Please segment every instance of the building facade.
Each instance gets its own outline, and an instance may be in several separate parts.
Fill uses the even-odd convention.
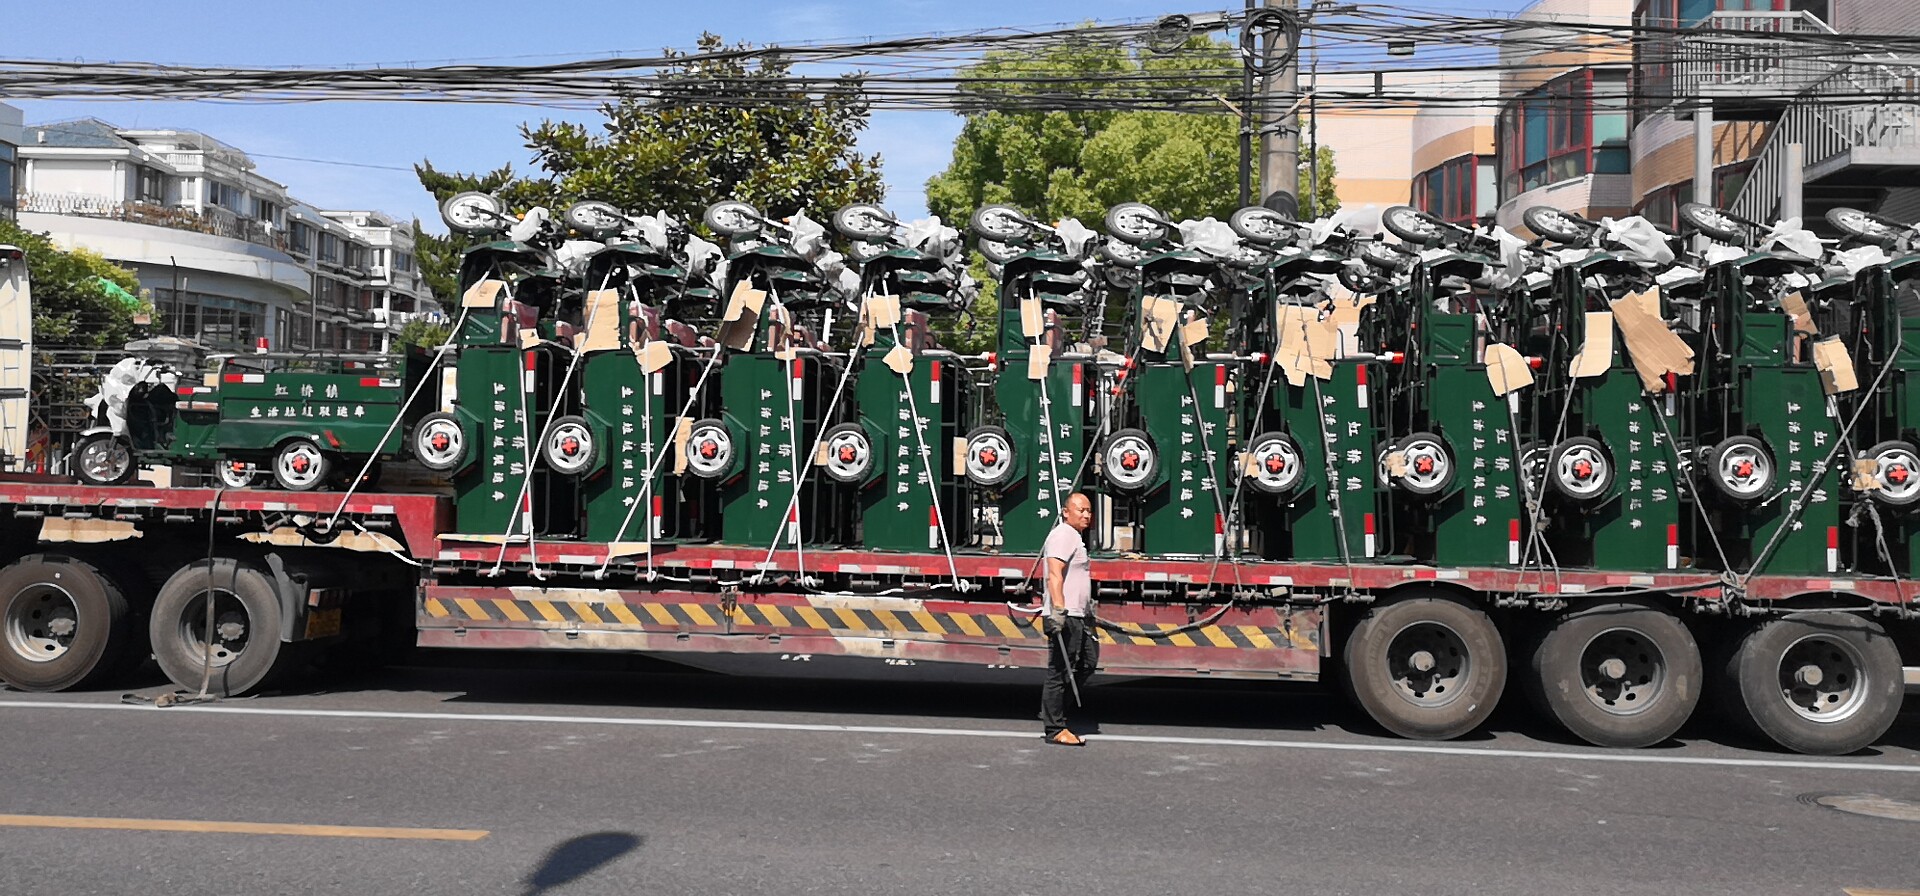
[[[62,246],[88,248],[134,271],[160,312],[163,331],[219,349],[382,351],[411,315],[438,313],[412,263],[412,228],[379,213],[323,211],[292,197],[284,185],[261,176],[243,151],[195,131],[122,129],[94,118],[25,128],[20,147],[20,223],[32,230],[47,232]]]
[[[18,208],[18,149],[23,137],[23,112],[16,107],[0,103],[0,217],[11,219],[17,218]]]
[[[1559,25],[1566,23],[1625,25],[1632,17],[1632,0],[1542,0],[1516,15],[1516,26],[1501,49],[1500,104],[1496,120],[1498,205],[1496,223],[1516,232],[1525,232],[1522,215],[1530,207],[1548,206],[1590,217],[1625,215],[1633,205],[1627,79],[1633,51],[1613,37]]]

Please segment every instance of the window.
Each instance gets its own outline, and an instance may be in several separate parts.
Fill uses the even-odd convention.
[[[195,341],[210,348],[223,349],[253,349],[258,337],[265,335],[266,306],[262,303],[189,291],[157,289],[154,294],[168,334]]]
[[[296,221],[290,225],[288,233],[288,240],[291,251],[304,255],[308,255],[312,253],[313,230],[311,226],[302,222]]]
[[[281,209],[277,204],[267,199],[256,196],[253,200],[253,209],[252,216],[257,220],[278,225]]]
[[[394,271],[406,272],[410,272],[414,270],[414,256],[410,253],[398,252],[396,251],[393,256],[393,260],[392,267]]]
[[[1491,195],[1482,195],[1482,171],[1492,171],[1492,157],[1468,155],[1447,161],[1415,178],[1413,203],[1415,207],[1454,223],[1473,224],[1480,215],[1491,210]]]
[[[243,207],[243,196],[241,191],[232,185],[216,181],[208,180],[207,204],[220,207],[237,214],[241,212]]]
[[[1502,163],[1499,193],[1506,200],[1528,191],[1593,174],[1627,174],[1630,167],[1627,143],[1627,100],[1623,73],[1582,70],[1565,75],[1529,92],[1504,109],[1499,120]]]
[[[318,257],[321,261],[338,263],[340,259],[340,247],[341,241],[337,235],[331,233],[321,232],[319,236]]]
[[[154,203],[165,202],[165,177],[158,170],[145,166],[136,166],[136,189],[134,199],[139,202]]]
[[[0,142],[0,209],[4,209],[5,217],[13,218],[17,207],[16,192],[16,154],[15,147]]]

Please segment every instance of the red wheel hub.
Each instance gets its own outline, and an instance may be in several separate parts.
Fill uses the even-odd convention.
[[[442,433],[436,433],[431,437],[430,442],[431,447],[437,451],[446,451],[451,447],[452,441],[449,435]]]
[[[996,450],[990,448],[982,450],[979,454],[979,458],[982,464],[989,466],[997,465],[998,455]]]
[[[1909,479],[1911,474],[1909,470],[1905,465],[1897,464],[1890,466],[1887,472],[1886,477],[1889,481],[1897,485],[1902,485]]]
[[[1268,455],[1265,462],[1265,466],[1268,472],[1274,474],[1281,474],[1286,468],[1286,463],[1284,458],[1280,454],[1277,453]]]
[[[849,445],[843,445],[839,450],[839,458],[842,463],[851,464],[857,459],[857,452],[853,446]]]
[[[310,459],[303,455],[297,455],[290,461],[289,466],[294,472],[303,474],[307,472],[311,465]]]
[[[1430,474],[1434,471],[1436,464],[1434,458],[1430,456],[1424,455],[1416,459],[1414,466],[1415,470],[1422,474]]]
[[[710,439],[702,442],[698,449],[703,458],[712,459],[716,457],[718,453],[718,444]]]
[[[1141,458],[1138,452],[1130,451],[1123,453],[1121,459],[1121,468],[1128,470],[1135,470],[1140,466]]]
[[[564,454],[571,456],[575,456],[579,454],[581,449],[580,441],[574,437],[569,437],[564,439],[561,447]]]
[[[1577,479],[1584,480],[1591,479],[1594,471],[1591,462],[1580,461],[1573,464],[1572,471]]]
[[[1753,474],[1755,467],[1754,463],[1748,460],[1744,460],[1737,463],[1734,468],[1734,471],[1737,476],[1744,478],[1749,477]]]

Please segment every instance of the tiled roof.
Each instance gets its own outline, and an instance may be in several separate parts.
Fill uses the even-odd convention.
[[[98,119],[88,118],[78,120],[25,127],[22,146],[29,147],[40,145],[73,148],[134,148],[135,144],[117,136],[118,127]]]

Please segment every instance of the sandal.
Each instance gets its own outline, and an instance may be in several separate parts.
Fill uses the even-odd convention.
[[[1068,730],[1064,729],[1050,736],[1043,734],[1043,739],[1050,745],[1081,747],[1087,746],[1087,741]]]

